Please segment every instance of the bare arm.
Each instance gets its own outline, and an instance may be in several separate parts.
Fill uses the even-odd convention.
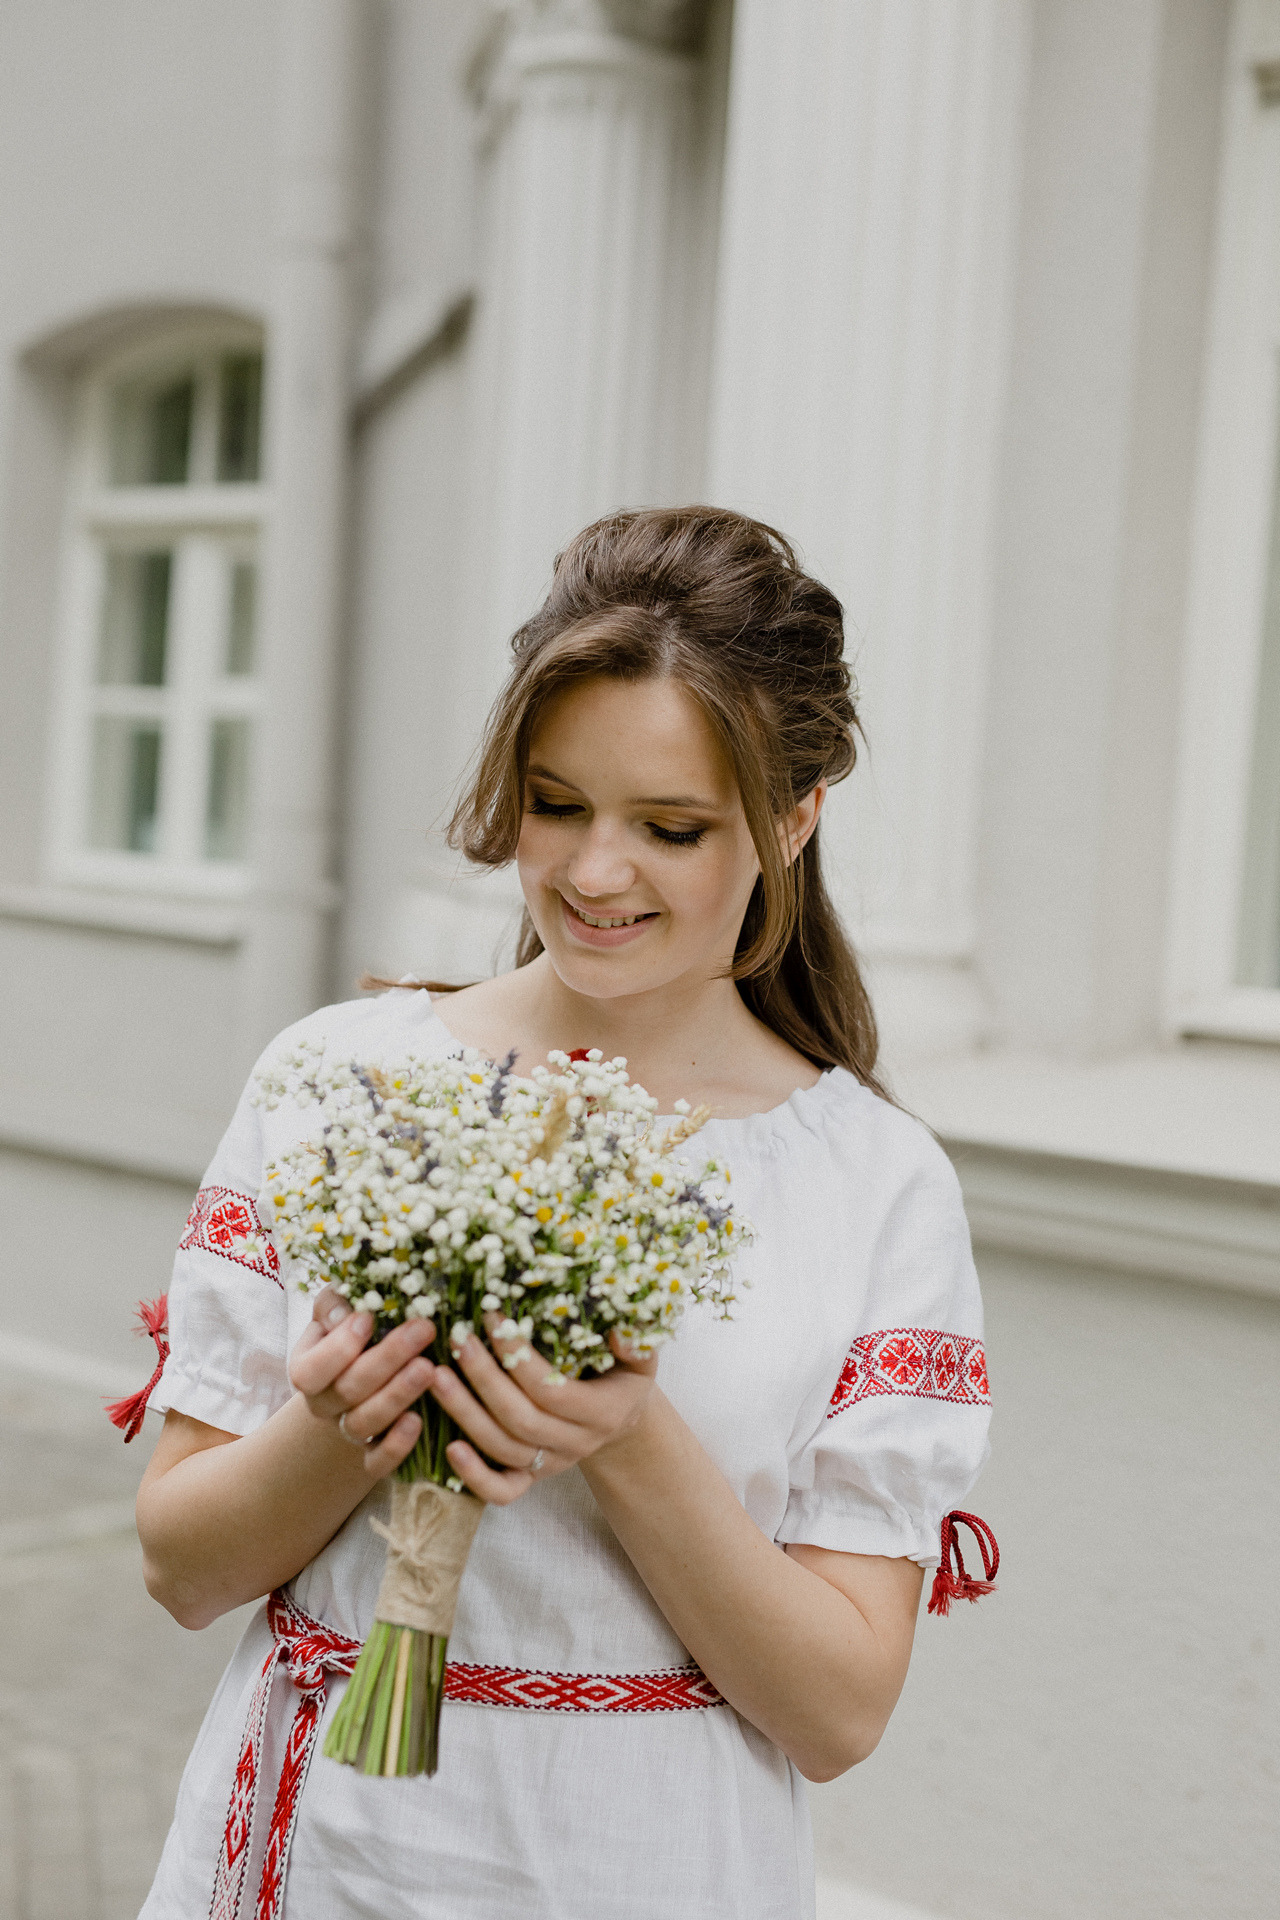
[[[392,1472],[413,1446],[422,1425],[418,1414],[407,1411],[429,1386],[436,1368],[420,1354],[435,1336],[429,1320],[402,1327],[365,1352],[372,1325],[369,1315],[349,1315],[343,1307],[329,1332],[316,1321],[304,1332],[291,1361],[294,1397],[256,1431],[242,1438],[171,1411],[138,1493],[137,1514],[147,1588],[184,1627],[201,1628],[227,1611],[294,1577],[326,1545],[377,1480]],[[345,1412],[349,1440],[338,1431],[337,1418]],[[382,1436],[373,1446],[358,1444],[365,1435]]]
[[[509,1373],[472,1339],[459,1358],[468,1385],[441,1368],[431,1389],[480,1448],[513,1470],[497,1472],[463,1441],[448,1450],[455,1471],[485,1500],[507,1502],[528,1490],[530,1450],[542,1449],[549,1472],[577,1461],[608,1521],[675,1632],[727,1700],[780,1747],[809,1779],[830,1780],[868,1755],[881,1737],[905,1680],[923,1576],[913,1562],[798,1545],[781,1550],[761,1533],[693,1434],[648,1377],[653,1369],[624,1366],[594,1382],[549,1384],[545,1361],[525,1361]]]
[[[583,1472],[611,1526],[677,1635],[725,1697],[815,1781],[832,1779],[873,1751],[888,1722],[907,1673],[921,1588],[922,1571],[910,1561],[836,1552],[805,1544],[781,1550],[765,1538],[670,1402],[656,1392],[636,1429],[583,1463]]]
[[[410,1408],[427,1387],[474,1442],[454,1441],[448,1454],[454,1470],[481,1498],[505,1505],[529,1490],[536,1453],[541,1474],[581,1464],[600,1506],[675,1631],[721,1693],[813,1779],[830,1779],[865,1757],[879,1740],[905,1678],[922,1580],[913,1563],[794,1545],[783,1552],[762,1535],[692,1433],[653,1385],[654,1363],[629,1358],[599,1381],[550,1384],[546,1361],[528,1358],[508,1372],[476,1338],[462,1349],[459,1374],[420,1356],[435,1335],[428,1321],[400,1328],[369,1351],[369,1322],[322,1295],[316,1312],[336,1319],[307,1329],[292,1358],[295,1398],[244,1440],[172,1413],[139,1492],[138,1519],[149,1589],[182,1624],[196,1628],[296,1575],[326,1545],[375,1482],[405,1458],[421,1427]],[[382,1436],[369,1447],[353,1446],[336,1428],[344,1410],[349,1434]],[[487,1466],[476,1446],[508,1470]]]

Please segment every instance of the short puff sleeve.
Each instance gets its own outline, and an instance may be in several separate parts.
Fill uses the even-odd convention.
[[[260,1211],[265,1161],[261,1108],[252,1101],[256,1082],[251,1080],[205,1175],[176,1254],[168,1298],[170,1355],[150,1403],[155,1411],[176,1411],[242,1436],[258,1428],[292,1396],[287,1371],[288,1315],[280,1259]]]
[[[872,1252],[870,1280],[842,1367],[817,1426],[791,1460],[789,1500],[779,1538],[847,1552],[910,1558],[925,1567],[938,1564],[942,1516],[964,1500],[986,1459],[990,1408],[981,1301],[957,1176],[944,1153],[924,1132],[915,1162],[885,1212]]]

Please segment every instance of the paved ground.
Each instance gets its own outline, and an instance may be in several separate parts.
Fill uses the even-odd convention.
[[[168,1825],[179,1776],[212,1690],[247,1618],[248,1608],[200,1634],[185,1633],[146,1595],[132,1515],[134,1494],[160,1422],[150,1419],[143,1435],[127,1448],[105,1418],[96,1393],[33,1379],[0,1366],[0,1613],[6,1637],[0,1667],[0,1920],[137,1920]],[[819,1885],[818,1920],[928,1920],[912,1910],[867,1898],[836,1881]]]
[[[178,1777],[210,1694],[244,1623],[238,1614],[197,1635],[185,1633],[145,1594],[131,1505],[158,1421],[128,1448],[105,1419],[98,1396],[0,1371],[0,1610],[6,1638],[0,1668],[0,1920],[133,1920],[146,1893],[170,1818]]]

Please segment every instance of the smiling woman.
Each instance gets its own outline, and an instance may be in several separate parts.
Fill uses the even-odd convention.
[[[820,1067],[843,1066],[878,1093],[876,1024],[851,946],[829,900],[822,874],[817,822],[826,789],[853,770],[857,725],[839,601],[800,568],[790,544],[774,530],[729,510],[694,509],[617,513],[584,530],[559,557],[548,601],[514,637],[515,668],[491,718],[478,771],[451,824],[451,842],[476,863],[502,867],[519,852],[522,880],[533,819],[560,818],[597,844],[591,795],[551,746],[565,736],[564,697],[578,689],[582,739],[606,740],[610,803],[663,849],[716,847],[717,861],[689,885],[697,895],[734,844],[748,880],[723,961],[744,1005],[793,1049]],[[555,935],[525,888],[527,909],[517,954],[518,966],[534,958]],[[568,912],[595,910],[571,884],[563,894]],[[708,900],[701,896],[695,918],[705,920]]]
[[[311,1016],[269,1048],[266,1065],[302,1044],[341,1063],[435,1062],[466,1046],[531,1067],[554,1049],[620,1056],[665,1113],[683,1099],[711,1111],[693,1145],[733,1174],[732,1199],[756,1233],[737,1261],[732,1322],[690,1309],[675,1341],[647,1360],[614,1342],[615,1365],[599,1377],[565,1381],[491,1330],[431,1360],[432,1320],[405,1321],[371,1346],[371,1318],[326,1292],[311,1306],[286,1280],[270,1233],[213,1239],[207,1225],[229,1196],[251,1221],[269,1167],[307,1137],[308,1115],[288,1100],[240,1103],[179,1252],[170,1299],[172,1349],[153,1402],[168,1414],[137,1509],[150,1589],[188,1626],[265,1593],[190,1760],[146,1920],[238,1911],[246,1873],[261,1874],[256,1912],[328,1920],[555,1914],[558,1920],[809,1920],[814,1903],[804,1778],[831,1779],[875,1748],[904,1683],[924,1568],[947,1546],[930,1610],[988,1589],[963,1574],[952,1511],[983,1463],[989,1402],[978,1291],[955,1174],[928,1132],[886,1098],[876,1076],[875,1027],[853,953],[824,889],[817,838],[826,788],[853,766],[855,717],[838,604],[770,528],[719,509],[618,513],[588,529],[560,556],[547,605],[515,638],[515,662],[451,833],[473,861],[518,865],[527,911],[515,970],[438,998],[408,986]],[[327,1689],[339,1693],[378,1600],[387,1481],[419,1441],[423,1395],[432,1394],[460,1435],[446,1450],[453,1476],[487,1505],[462,1582],[443,1682],[447,1771],[390,1785],[308,1757]],[[252,1836],[264,1756],[286,1751],[265,1849]],[[297,1711],[271,1676],[283,1658],[304,1701]]]

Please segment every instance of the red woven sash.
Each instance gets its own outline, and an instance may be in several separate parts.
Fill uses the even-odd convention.
[[[359,1644],[306,1615],[282,1588],[269,1596],[267,1617],[274,1639],[254,1689],[231,1793],[210,1908],[210,1920],[239,1920],[260,1785],[267,1709],[278,1663],[283,1659],[299,1696],[277,1785],[253,1920],[280,1920],[290,1848],[301,1794],[327,1697],[328,1674],[351,1675],[360,1651]],[[646,1712],[681,1711],[722,1705],[724,1699],[698,1668],[691,1666],[619,1675],[545,1672],[450,1662],[445,1672],[445,1697],[459,1702],[547,1712]]]
[[[269,1596],[267,1618],[274,1637],[252,1698],[230,1798],[209,1913],[211,1920],[238,1920],[258,1798],[267,1710],[277,1665],[282,1658],[287,1662],[289,1677],[300,1696],[293,1720],[275,1797],[255,1909],[255,1920],[278,1920],[298,1806],[326,1699],[328,1673],[351,1674],[361,1646],[303,1613],[284,1590],[278,1589]]]

